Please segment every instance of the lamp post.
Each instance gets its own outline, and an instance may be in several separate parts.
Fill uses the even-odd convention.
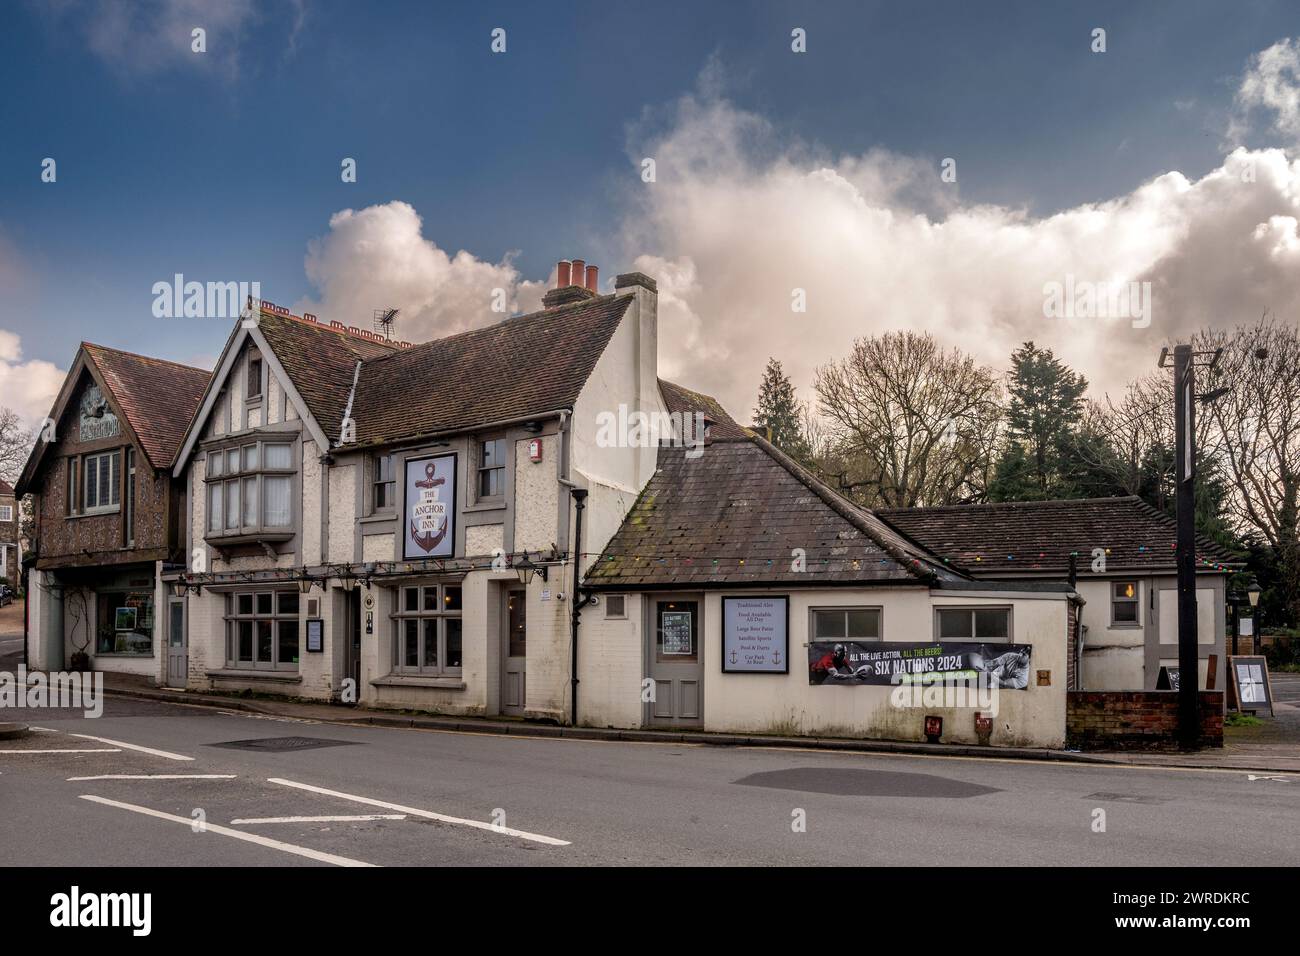
[[[1232,631],[1231,652],[1234,657],[1238,655],[1238,644],[1240,607],[1247,603],[1247,598],[1241,591],[1233,590],[1228,592],[1227,602],[1232,611]]]

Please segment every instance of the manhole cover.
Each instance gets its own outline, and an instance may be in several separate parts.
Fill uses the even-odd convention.
[[[269,752],[282,752],[350,745],[354,742],[299,736],[248,739],[218,743],[209,745],[214,747]]]
[[[1083,796],[1083,799],[1103,801],[1155,805],[1167,803],[1169,799],[1144,795],[1107,792],[1097,792]]]
[[[806,767],[756,773],[735,781],[737,784],[827,794],[862,796],[903,797],[965,798],[1001,791],[998,789],[953,779],[918,773],[844,768],[826,768]]]

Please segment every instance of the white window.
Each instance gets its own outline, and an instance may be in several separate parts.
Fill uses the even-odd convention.
[[[85,456],[84,469],[85,479],[83,501],[85,512],[102,512],[115,510],[120,506],[121,464],[120,450],[105,453]]]
[[[13,507],[9,505],[0,506],[0,522],[9,522],[13,520]]]
[[[209,451],[207,457],[207,527],[209,536],[240,535],[289,531],[293,524],[292,492],[294,476],[292,444],[280,441],[261,440],[232,447]]]
[[[1007,607],[936,608],[937,626],[937,638],[941,641],[964,641],[1009,642],[1011,633],[1011,609]]]
[[[1125,626],[1140,624],[1138,599],[1139,590],[1137,581],[1117,581],[1112,583],[1111,624]]]

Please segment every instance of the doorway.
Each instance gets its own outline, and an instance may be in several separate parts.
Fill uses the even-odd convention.
[[[526,591],[522,589],[508,589],[504,592],[502,648],[501,695],[501,712],[506,715],[523,716],[526,702],[526,656],[527,650]]]
[[[167,662],[167,686],[182,688],[187,686],[188,668],[184,605],[183,600],[171,600],[168,605]]]
[[[345,591],[347,603],[347,636],[345,648],[345,663],[344,676],[353,680],[351,699],[345,694],[342,702],[358,705],[360,696],[362,616],[362,597],[358,588]]]
[[[703,655],[701,636],[701,606],[699,598],[669,595],[648,602],[650,619],[645,632],[647,636],[647,669],[651,682],[652,699],[646,704],[646,724],[650,726],[702,727]]]

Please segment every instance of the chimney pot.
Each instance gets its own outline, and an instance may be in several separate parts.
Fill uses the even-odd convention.
[[[557,281],[556,288],[563,288],[571,284],[571,275],[572,263],[568,260],[559,260],[557,267]]]
[[[585,271],[585,288],[594,293],[598,292],[598,267],[594,265],[588,265]]]
[[[585,281],[585,260],[574,258],[572,262],[571,280],[568,284],[582,286]]]

